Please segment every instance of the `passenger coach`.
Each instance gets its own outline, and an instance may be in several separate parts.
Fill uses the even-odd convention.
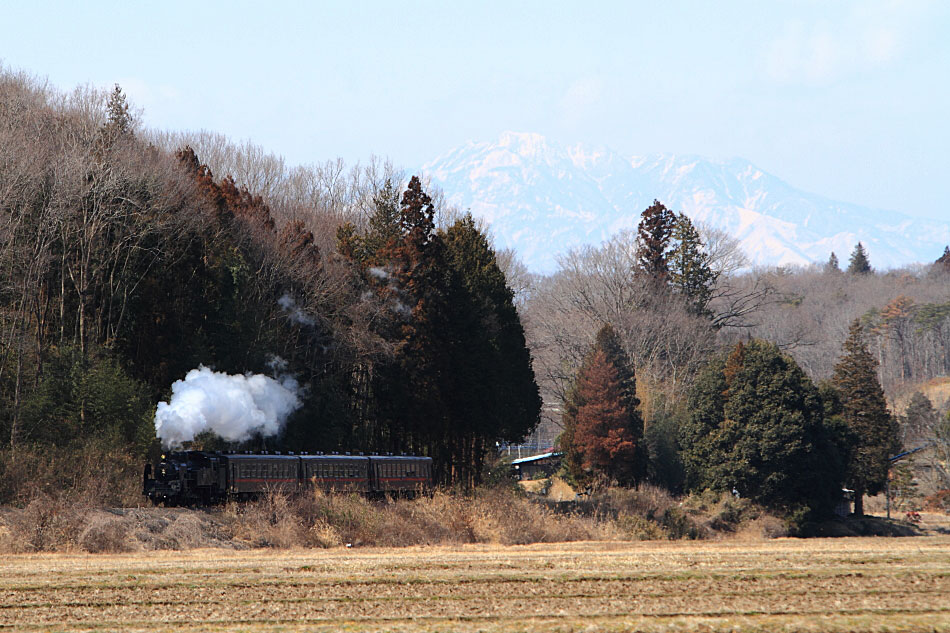
[[[432,461],[430,457],[381,455],[359,456],[349,455],[269,454],[187,451],[163,455],[159,464],[146,464],[143,481],[143,493],[155,504],[182,505],[221,503],[227,499],[249,499],[268,491],[294,492],[311,486],[327,491],[350,492],[371,495],[394,494],[409,496],[430,491],[432,487]]]

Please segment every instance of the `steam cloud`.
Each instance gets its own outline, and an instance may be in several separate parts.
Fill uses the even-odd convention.
[[[298,383],[293,378],[284,376],[279,381],[264,375],[229,375],[201,366],[189,372],[184,379],[173,382],[171,402],[159,402],[155,416],[156,434],[165,447],[172,448],[194,439],[195,435],[205,431],[212,431],[227,441],[244,441],[256,434],[269,437],[277,434],[290,414],[301,406]]]
[[[301,309],[296,303],[293,297],[288,294],[284,294],[277,302],[283,310],[288,313],[288,317],[293,321],[299,324],[311,327],[315,325],[315,321],[313,317]]]

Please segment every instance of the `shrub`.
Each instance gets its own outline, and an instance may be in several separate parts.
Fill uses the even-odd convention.
[[[91,553],[106,553],[127,552],[135,549],[129,539],[130,531],[128,523],[121,520],[111,520],[103,522],[95,522],[86,526],[79,538],[79,546],[84,550]]]
[[[939,512],[950,513],[950,489],[943,489],[945,490],[940,490],[924,499],[924,509],[935,512]]]
[[[53,551],[72,548],[77,544],[86,519],[87,511],[69,500],[65,495],[60,493],[56,495],[39,494],[22,511],[13,515],[9,522],[9,528],[12,536],[10,546],[13,551],[22,552],[32,552]]]
[[[21,445],[14,449],[8,448],[0,451],[0,503],[27,506],[34,498],[47,496],[53,491],[68,497],[71,503],[88,507],[101,506],[137,506],[143,503],[141,492],[141,462],[123,450],[107,443],[92,440],[78,446],[57,446]]]

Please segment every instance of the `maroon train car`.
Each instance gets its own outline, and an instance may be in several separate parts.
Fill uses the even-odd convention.
[[[327,491],[350,492],[371,495],[397,494],[403,496],[412,496],[432,490],[432,458],[419,456],[310,454],[248,453],[185,451],[163,455],[160,463],[146,465],[143,480],[143,494],[156,504],[177,505],[194,505],[219,503],[229,499],[249,499],[270,491],[296,492],[313,486]]]

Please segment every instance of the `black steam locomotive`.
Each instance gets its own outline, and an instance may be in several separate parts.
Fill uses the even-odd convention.
[[[160,463],[145,465],[143,492],[153,503],[171,505],[203,505],[219,503],[229,499],[250,499],[269,491],[295,492],[311,486],[328,491],[354,492],[369,495],[396,494],[410,496],[432,489],[432,458],[416,456],[369,455],[250,453],[186,451],[163,455]]]

